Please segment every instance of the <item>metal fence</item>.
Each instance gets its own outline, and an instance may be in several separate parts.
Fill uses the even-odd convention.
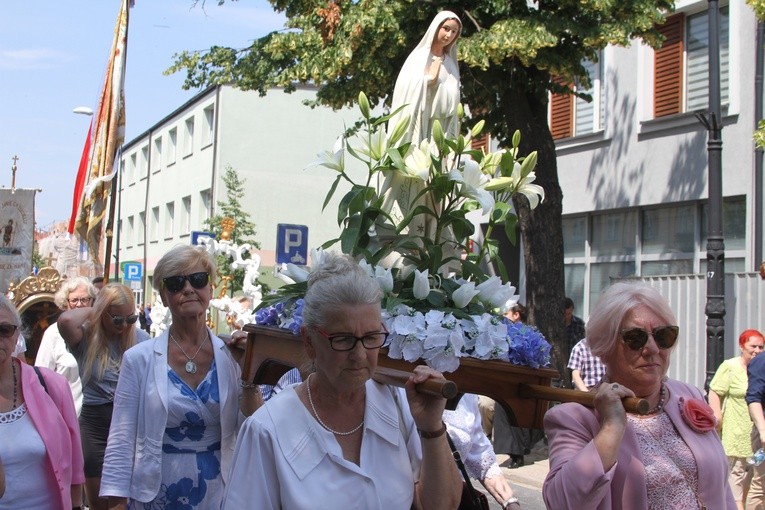
[[[676,275],[641,277],[640,280],[655,286],[668,301],[677,318],[681,331],[680,340],[672,356],[668,376],[703,388],[706,374],[706,317],[704,311],[706,300],[706,275]],[[765,330],[765,282],[760,279],[758,273],[733,273],[725,275],[725,344],[724,349],[725,359],[738,355],[738,337],[743,330],[753,328],[761,331]]]

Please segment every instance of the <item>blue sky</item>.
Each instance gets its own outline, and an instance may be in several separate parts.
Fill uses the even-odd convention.
[[[24,0],[24,2],[0,1],[0,186],[10,187],[12,156],[19,156],[16,188],[42,188],[36,199],[36,220],[38,228],[48,228],[52,223],[69,218],[75,176],[89,123],[89,117],[72,113],[74,107],[85,106],[96,109],[121,0]],[[190,0],[137,0],[130,14],[125,92],[126,98],[126,142],[140,134],[195,94],[196,90],[182,91],[183,73],[165,77],[162,72],[172,63],[172,55],[183,50],[202,50],[216,44],[239,48],[247,46],[251,40],[283,27],[284,15],[275,13],[266,0],[228,1],[220,8],[215,0],[207,0],[204,10]]]

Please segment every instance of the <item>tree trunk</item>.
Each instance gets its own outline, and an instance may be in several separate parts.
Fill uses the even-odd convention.
[[[529,312],[529,323],[538,327],[552,345],[552,365],[560,373],[563,385],[570,388],[570,377],[566,367],[569,355],[567,343],[564,334],[564,300],[565,296],[563,254],[562,217],[562,192],[558,181],[555,146],[548,125],[546,96],[540,98],[526,92],[507,90],[507,100],[502,101],[506,107],[506,116],[510,121],[508,126],[521,131],[520,155],[538,151],[538,160],[535,183],[541,185],[545,191],[545,200],[531,211],[527,199],[522,196],[513,200],[518,214],[525,259],[526,297]]]

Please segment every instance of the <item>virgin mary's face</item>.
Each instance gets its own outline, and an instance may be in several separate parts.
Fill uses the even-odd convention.
[[[440,50],[441,52],[448,47],[458,38],[460,31],[460,25],[458,21],[454,19],[447,19],[440,26],[433,42],[433,50]]]

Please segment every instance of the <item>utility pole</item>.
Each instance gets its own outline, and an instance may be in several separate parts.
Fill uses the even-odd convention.
[[[697,117],[708,131],[707,151],[708,155],[708,197],[707,226],[707,294],[705,310],[707,331],[706,376],[705,386],[707,389],[719,365],[724,360],[724,326],[725,304],[724,265],[724,241],[722,225],[722,126],[720,98],[720,20],[718,0],[708,0],[708,21],[709,43],[708,47],[709,77],[709,113],[697,113]]]

